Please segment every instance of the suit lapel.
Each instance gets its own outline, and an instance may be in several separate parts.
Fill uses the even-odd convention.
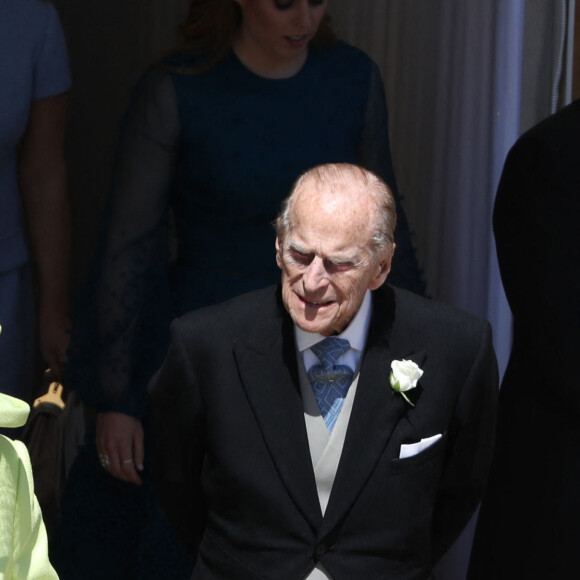
[[[265,309],[260,319],[243,341],[238,341],[234,348],[234,354],[243,386],[277,471],[289,494],[313,529],[319,529],[322,516],[317,495],[315,479],[309,449],[300,391],[292,322],[278,302],[273,315]]]
[[[391,362],[410,352],[404,352],[406,346],[399,344],[395,347],[392,343],[392,330],[394,319],[394,298],[392,288],[387,287],[373,293],[373,314],[365,351],[361,366],[359,381],[341,458],[323,523],[319,536],[323,537],[342,520],[353,504],[384,450],[396,425],[406,410],[407,403],[390,388],[389,379]]]

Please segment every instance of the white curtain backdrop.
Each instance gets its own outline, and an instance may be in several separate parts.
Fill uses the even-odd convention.
[[[565,35],[568,17],[573,14],[573,2],[562,0],[346,0],[331,0],[331,11],[341,38],[364,49],[380,66],[385,82],[390,111],[392,149],[398,180],[428,284],[428,292],[437,299],[453,304],[489,320],[494,328],[494,340],[501,371],[506,366],[511,340],[511,318],[498,271],[491,221],[494,197],[506,154],[522,130],[551,113],[556,105],[570,100],[560,73],[567,70]],[[473,532],[474,521],[437,569],[439,579],[462,580],[465,576]]]
[[[400,187],[411,224],[416,233],[415,241],[432,296],[470,311],[489,320],[493,326],[500,368],[505,368],[509,351],[511,321],[499,277],[491,232],[491,215],[496,188],[507,151],[522,131],[569,101],[569,39],[566,35],[568,22],[573,15],[574,1],[567,0],[342,0],[330,0],[335,24],[342,38],[362,48],[374,58],[383,72],[390,107],[392,148]]]

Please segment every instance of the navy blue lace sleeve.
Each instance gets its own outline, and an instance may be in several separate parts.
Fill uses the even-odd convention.
[[[402,203],[402,197],[399,193],[395,177],[390,148],[388,116],[384,86],[377,66],[373,65],[366,116],[358,152],[360,164],[380,176],[391,188],[395,197],[397,213],[397,226],[395,232],[395,238],[396,248],[391,271],[388,278],[389,283],[412,291],[425,296],[426,284],[418,263],[410,229]]]
[[[137,416],[144,414],[147,382],[162,361],[168,339],[170,312],[168,229],[169,200],[174,170],[179,128],[177,106],[172,82],[166,73],[152,69],[137,87],[122,127],[117,156],[112,189],[104,211],[96,254],[87,281],[79,294],[67,367],[67,379],[71,387],[78,391],[83,399],[101,411],[113,410]]]

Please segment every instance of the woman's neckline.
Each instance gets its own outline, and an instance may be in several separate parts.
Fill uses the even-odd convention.
[[[249,75],[264,82],[277,83],[282,83],[291,81],[301,76],[308,67],[311,60],[313,49],[312,51],[312,46],[309,46],[306,58],[301,67],[294,73],[288,76],[278,77],[271,77],[262,75],[254,71],[246,65],[238,55],[234,48],[232,47],[229,54],[231,59],[242,69]]]

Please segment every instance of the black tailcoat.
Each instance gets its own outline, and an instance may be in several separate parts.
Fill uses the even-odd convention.
[[[491,458],[497,383],[497,372],[489,325],[465,313],[387,286],[373,292],[373,314],[344,448],[325,515],[321,513],[303,413],[292,322],[281,303],[279,287],[253,292],[218,306],[195,311],[173,322],[170,351],[151,388],[155,442],[155,464],[159,488],[171,519],[197,559],[193,579],[302,580],[319,560],[335,580],[428,579],[433,563],[450,547],[472,514],[480,498]],[[414,360],[424,371],[411,406],[389,386],[390,361],[405,358]],[[400,445],[441,433],[440,441],[414,457],[399,459]]]

